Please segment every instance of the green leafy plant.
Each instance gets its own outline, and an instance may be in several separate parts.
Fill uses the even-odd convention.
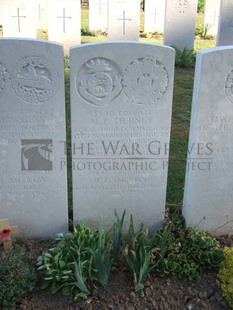
[[[133,217],[131,213],[127,231],[124,234],[126,210],[120,217],[115,210],[115,222],[107,234],[101,229],[92,232],[85,224],[81,222],[75,227],[74,232],[63,235],[59,235],[55,246],[38,258],[38,266],[41,271],[45,281],[44,287],[50,286],[52,294],[60,290],[63,294],[86,298],[98,284],[106,287],[112,266],[126,266],[132,275],[136,291],[144,289],[143,280],[153,271],[157,272],[159,275],[164,276],[172,273],[177,274],[179,278],[188,280],[195,282],[199,280],[201,271],[213,268],[218,267],[224,257],[223,252],[218,245],[217,241],[209,233],[196,231],[190,228],[185,229],[183,219],[180,213],[170,212],[167,217],[163,228],[158,230],[152,235],[150,235],[147,228],[142,224],[137,232],[135,232]]]
[[[208,24],[204,24],[196,28],[195,32],[195,36],[196,35],[203,39],[213,39],[213,36],[209,35],[208,34],[209,30],[211,25],[207,23]]]
[[[176,47],[174,47],[175,51],[176,51],[175,62],[175,66],[178,67],[188,68],[192,68],[195,66],[196,56],[193,50],[191,50],[185,47],[183,50],[181,50]]]
[[[105,240],[106,236],[103,230],[97,230],[93,232],[82,222],[81,222],[75,227],[74,232],[70,232],[65,235],[62,234],[58,236],[56,245],[47,252],[38,257],[37,263],[39,267],[37,268],[41,271],[45,281],[42,287],[43,288],[50,286],[52,294],[60,290],[66,295],[72,295],[76,297],[86,297],[90,294],[91,290],[95,283],[99,283],[104,286],[107,284],[112,262],[111,253],[111,248]]]
[[[121,252],[120,250],[122,245],[123,237],[123,228],[125,217],[126,210],[125,209],[121,217],[120,218],[118,214],[115,209],[114,214],[116,219],[108,234],[109,234],[110,237],[112,241],[112,250],[114,261],[115,262],[117,262],[119,259],[120,254],[121,256]]]
[[[161,240],[164,240],[164,235],[166,235],[168,228],[166,227],[156,233],[154,237],[154,246],[158,248],[155,264],[155,270],[161,275],[165,275],[171,273],[176,273],[179,278],[183,279],[185,278],[193,282],[197,282],[200,278],[201,271],[218,267],[223,259],[224,255],[215,238],[205,231],[196,231],[191,228],[186,229],[182,228],[175,231],[170,229],[170,234],[165,238],[166,242],[161,244]]]
[[[25,245],[14,245],[11,249],[1,255],[0,260],[0,308],[8,310],[9,309],[14,309],[16,305],[26,293],[31,292],[35,287],[37,282],[37,278],[35,262],[33,258],[27,249]]]
[[[202,12],[203,14],[204,10],[205,5],[204,0],[198,0],[198,12]]]
[[[85,36],[89,36],[96,37],[99,33],[100,35],[99,31],[94,31],[96,30],[90,31],[88,27],[82,27],[81,30],[81,35]]]
[[[224,249],[224,253],[225,257],[220,266],[220,269],[217,278],[217,285],[221,288],[223,295],[226,299],[230,306],[233,307],[233,248],[229,248],[225,247]]]
[[[128,232],[124,241],[123,252],[126,262],[129,268],[133,275],[135,290],[138,291],[144,288],[144,286],[142,283],[143,279],[152,271],[153,267],[151,267],[151,248],[150,239],[148,235],[148,231],[142,223],[138,233],[134,234],[134,229],[133,218],[131,214],[129,227]]]

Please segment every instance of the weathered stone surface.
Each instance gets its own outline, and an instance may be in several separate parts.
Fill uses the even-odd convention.
[[[73,161],[73,189],[74,223],[83,218],[91,227],[97,227],[101,225],[109,227],[114,222],[114,209],[120,216],[125,208],[128,214],[132,212],[136,226],[143,222],[152,229],[160,227],[163,223],[165,203],[170,132],[174,68],[174,49],[166,47],[139,43],[122,43],[112,43],[92,44],[72,48],[70,58],[71,80],[71,102]]]
[[[174,46],[182,50],[186,47],[186,48],[193,49],[195,33],[195,27],[197,10],[197,6],[198,0],[166,0],[165,20],[164,35],[164,45]]]
[[[233,167],[232,163],[233,145],[232,137],[233,133],[233,91],[233,49],[229,47],[223,47],[212,49],[204,50],[198,53],[197,59],[194,90],[189,143],[189,152],[187,162],[186,180],[184,198],[184,208],[183,212],[187,226],[192,226],[198,229],[208,230],[216,234],[228,233],[233,234],[233,212],[232,208],[233,186]]]
[[[67,212],[67,201],[66,168],[62,169],[61,165],[65,160],[64,148],[65,132],[64,81],[63,49],[61,45],[38,40],[8,39],[0,39],[0,46],[0,170],[0,218],[8,218],[10,222],[18,226],[23,235],[30,237],[46,237],[53,236],[57,233],[66,231],[68,227]]]

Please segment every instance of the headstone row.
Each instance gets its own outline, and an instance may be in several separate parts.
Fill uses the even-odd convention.
[[[133,214],[137,226],[142,222],[153,230],[161,226],[164,218],[170,135],[174,68],[174,50],[168,47],[139,43],[108,43],[72,47],[70,56],[72,152],[73,200],[74,224],[81,219],[86,221],[91,228],[101,225],[108,228],[112,223],[115,209],[120,215],[124,209]],[[6,218],[20,227],[25,235],[33,237],[48,237],[67,230],[68,220],[66,170],[66,155],[63,50],[61,45],[49,42],[34,40],[0,39],[0,109],[1,113],[0,132],[0,218]],[[199,229],[207,229],[216,234],[233,232],[233,212],[232,207],[233,185],[233,167],[231,157],[233,149],[232,135],[233,103],[233,47],[220,47],[199,52],[197,57],[186,176],[183,213],[187,224]]]

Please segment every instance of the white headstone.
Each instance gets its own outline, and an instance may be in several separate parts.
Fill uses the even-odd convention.
[[[35,3],[36,18],[37,22],[37,29],[48,29],[48,1],[46,0],[36,0]]]
[[[165,0],[145,0],[144,22],[144,31],[145,33],[152,32],[164,32],[164,28],[165,10]]]
[[[107,30],[107,26],[108,14],[107,16],[108,8],[108,1],[106,0],[89,0],[89,28],[91,31],[94,30],[99,31],[97,30],[103,31],[103,32]]]
[[[0,145],[0,218],[7,218],[12,222],[18,225],[24,236],[32,237],[48,237],[68,230],[67,209],[66,169],[61,169],[61,164],[64,160],[65,123],[64,92],[64,58],[62,46],[38,40],[8,39],[2,38],[0,42]]]
[[[233,2],[230,0],[222,0],[221,2],[220,11],[220,15],[218,32],[217,41],[217,46],[232,45],[233,43]]]
[[[205,0],[204,20],[204,27],[207,27],[208,31],[207,34],[213,35],[217,35],[218,29],[219,16],[220,8],[220,4],[221,0]]]
[[[194,88],[190,135],[189,140],[189,153],[187,161],[186,182],[185,186],[183,214],[185,218],[187,226],[192,226],[199,230],[208,230],[216,234],[228,233],[233,234],[233,210],[232,206],[233,192],[233,162],[232,158],[233,150],[233,59],[233,46],[229,47],[223,47],[204,50],[198,53],[197,58]]]
[[[48,4],[49,5],[48,16],[48,36],[49,40],[59,42],[64,44],[64,48],[65,54],[68,54],[70,46],[80,44],[81,40],[81,33],[80,29],[81,25],[81,15],[80,0],[50,0]]]
[[[109,0],[108,23],[108,34],[107,36],[108,40],[129,40],[138,41],[139,37],[140,27],[140,0]]]
[[[3,37],[21,37],[36,38],[36,23],[35,19],[34,0],[27,1],[23,0],[8,0],[3,2],[2,12],[3,16]]]
[[[73,210],[75,223],[82,218],[92,227],[96,227],[102,224],[106,227],[111,226],[114,220],[114,209],[121,215],[124,209],[132,213],[137,227],[142,221],[152,229],[161,226],[164,218],[168,159],[168,147],[170,136],[171,112],[174,69],[174,49],[166,47],[140,43],[109,42],[100,44],[91,44],[72,48],[70,58],[71,80],[71,106],[72,128],[73,162]]]
[[[164,35],[164,45],[170,46],[174,46],[182,50],[183,48],[193,49],[194,44],[195,32],[196,17],[197,13],[197,8],[198,0],[166,0],[165,20]]]
[[[2,25],[3,19],[2,21],[3,16],[2,12],[3,0],[0,0],[0,25]]]

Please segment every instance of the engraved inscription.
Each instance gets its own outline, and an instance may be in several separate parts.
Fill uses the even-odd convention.
[[[9,78],[9,74],[5,66],[1,63],[0,64],[0,93],[2,93],[4,89]]]
[[[76,83],[77,91],[82,98],[87,102],[96,106],[105,106],[120,93],[122,88],[121,81],[121,74],[120,70],[117,65],[108,59],[98,58],[94,58],[85,63],[81,68],[78,74],[76,79]]]
[[[177,8],[179,13],[184,14],[187,8],[189,8],[189,4],[188,0],[178,0],[176,5],[176,9]]]
[[[27,102],[37,104],[41,104],[46,102],[50,100],[55,94],[57,90],[58,86],[58,75],[55,66],[45,59],[41,57],[35,56],[30,56],[22,59],[18,62],[12,74],[12,84],[15,94],[21,99]]]
[[[151,105],[155,105],[161,98],[165,93],[167,89],[169,80],[167,71],[165,67],[162,63],[158,61],[152,56],[147,56],[146,58],[142,58],[132,61],[125,71],[123,78],[123,88],[124,92],[129,99],[133,102],[138,104]]]
[[[227,77],[225,85],[225,91],[229,100],[233,103],[233,70],[232,70]]]

